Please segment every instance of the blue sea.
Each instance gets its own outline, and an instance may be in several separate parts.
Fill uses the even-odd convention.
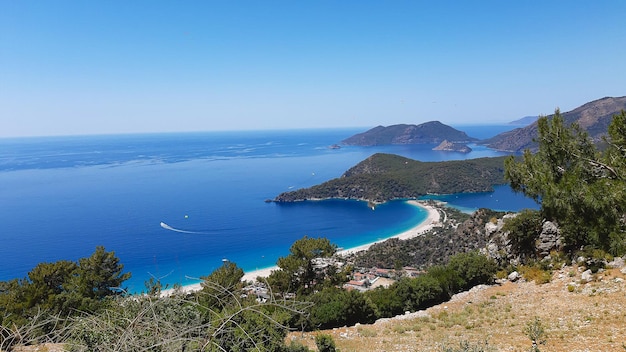
[[[24,277],[38,263],[64,259],[73,260],[91,255],[98,244],[115,253],[133,277],[125,283],[131,292],[144,291],[144,282],[153,277],[167,284],[192,284],[219,267],[224,259],[235,262],[246,271],[274,266],[277,258],[288,254],[290,245],[299,238],[325,236],[340,247],[349,248],[389,237],[409,229],[425,219],[424,211],[403,201],[391,201],[372,210],[364,202],[339,200],[278,204],[264,202],[282,192],[310,186],[338,177],[350,167],[377,152],[393,153],[423,161],[436,161],[505,155],[484,147],[471,145],[474,150],[468,154],[432,151],[433,145],[328,148],[333,144],[365,129],[326,129],[322,130],[302,130],[46,137],[0,139],[0,280]],[[509,186],[501,186],[491,193],[450,195],[443,200],[464,210],[485,206],[514,211],[524,208],[537,208],[534,202],[510,191]],[[485,138],[511,128],[511,126],[464,126],[459,128],[478,138]]]

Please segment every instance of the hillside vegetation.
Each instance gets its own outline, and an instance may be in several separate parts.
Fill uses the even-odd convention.
[[[348,170],[339,178],[305,189],[282,193],[274,199],[278,202],[289,202],[314,199],[341,198],[367,200],[377,202],[384,202],[392,199],[409,198],[415,198],[427,194],[440,194],[490,191],[494,185],[504,183],[504,157],[473,159],[469,160],[438,162],[422,162],[395,155],[377,153]]]

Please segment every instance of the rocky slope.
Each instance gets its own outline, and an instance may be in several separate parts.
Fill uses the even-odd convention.
[[[294,332],[288,338],[313,347],[315,334],[331,334],[340,351],[380,351],[393,352],[424,351],[441,352],[444,346],[459,351],[474,351],[474,349],[459,349],[460,342],[467,341],[472,346],[484,346],[480,351],[528,351],[532,344],[524,329],[536,319],[544,329],[543,339],[545,343],[538,346],[540,351],[563,352],[590,352],[601,351],[624,352],[626,337],[626,271],[621,260],[615,267],[593,275],[589,281],[583,278],[584,267],[579,265],[565,266],[553,272],[549,283],[539,285],[534,282],[522,279],[515,282],[505,280],[493,286],[480,286],[456,295],[448,302],[417,312],[378,321],[374,324],[340,328],[303,334]]]
[[[587,103],[571,111],[567,112],[561,114],[566,124],[576,123],[582,128],[588,132],[590,137],[596,142],[600,142],[602,138],[606,134],[613,115],[620,113],[621,110],[626,110],[626,96],[622,97],[607,97]],[[538,136],[537,121],[528,126],[503,133],[489,139],[478,142],[494,149],[517,152],[523,151],[524,149],[537,150],[537,144],[532,140]]]
[[[451,142],[447,140],[444,140],[436,147],[431,150],[440,151],[447,151],[464,153],[468,153],[472,151],[472,149],[464,143],[459,143]]]

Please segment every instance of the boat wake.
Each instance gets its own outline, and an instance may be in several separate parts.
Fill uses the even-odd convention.
[[[163,222],[161,222],[160,225],[162,228],[168,230],[181,233],[192,234],[209,234],[205,232],[190,231],[174,228]]]

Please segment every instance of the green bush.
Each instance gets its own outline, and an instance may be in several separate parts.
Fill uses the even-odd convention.
[[[307,347],[298,342],[292,341],[291,340],[290,344],[285,347],[284,352],[311,352],[311,350]]]
[[[462,253],[451,257],[447,267],[457,272],[463,284],[461,285],[460,290],[465,290],[480,284],[490,284],[494,282],[494,278],[497,271],[497,264],[492,260],[477,252],[470,252],[468,253]]]
[[[367,300],[365,295],[357,291],[347,291],[339,288],[331,287],[323,290],[311,296],[310,299],[313,304],[310,311],[310,327],[316,329],[324,329],[347,325],[351,326],[357,323],[373,323],[377,317],[375,308],[371,301]]]
[[[506,219],[505,223],[502,231],[509,232],[508,236],[511,242],[511,248],[514,253],[523,255],[534,256],[535,254],[535,243],[542,229],[542,216],[540,212],[533,210],[523,210],[514,217]]]
[[[320,334],[315,337],[315,342],[319,352],[333,352],[337,351],[334,340],[333,340],[332,336],[331,336],[327,334]]]

